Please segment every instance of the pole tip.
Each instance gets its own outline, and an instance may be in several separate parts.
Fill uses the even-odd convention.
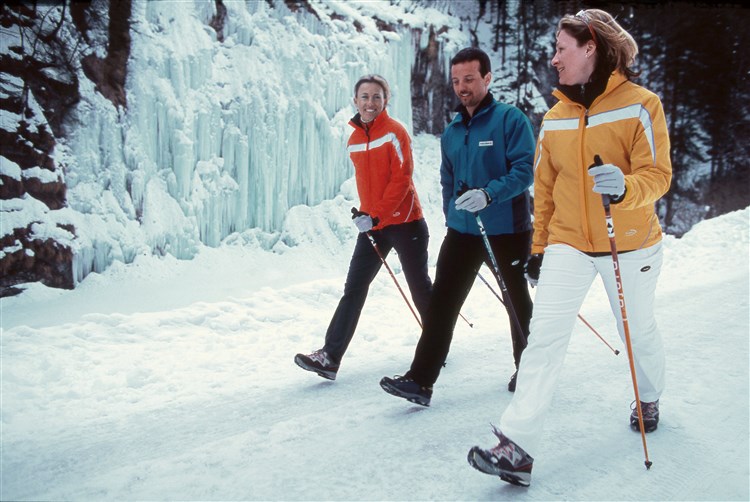
[[[650,470],[651,465],[652,467],[652,462],[648,460],[647,460],[644,462],[647,470]]]
[[[620,353],[620,351],[619,350],[615,350],[615,355],[619,355]]]

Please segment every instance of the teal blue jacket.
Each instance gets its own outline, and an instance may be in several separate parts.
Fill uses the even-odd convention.
[[[490,204],[479,213],[487,233],[493,235],[518,233],[531,230],[531,215],[528,189],[533,182],[533,164],[535,141],[530,121],[519,108],[495,101],[489,93],[475,111],[474,117],[470,117],[463,106],[459,106],[459,112],[443,133],[441,140],[442,163],[441,168],[441,181],[444,213],[447,226],[461,233],[480,235],[474,213],[455,209],[455,201],[462,182],[470,188],[484,188],[491,198]]]

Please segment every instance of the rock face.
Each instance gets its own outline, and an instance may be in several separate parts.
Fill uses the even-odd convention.
[[[33,127],[23,111],[19,109],[20,120],[15,131],[0,128],[0,160],[2,164],[0,172],[0,197],[3,201],[3,228],[9,223],[13,226],[12,233],[8,233],[5,227],[0,238],[0,296],[7,296],[21,292],[15,284],[39,281],[50,287],[73,288],[72,267],[72,249],[41,232],[34,221],[19,227],[14,224],[15,201],[30,197],[37,200],[43,211],[63,208],[65,201],[66,188],[55,164],[50,155],[56,142],[45,126]],[[13,87],[3,75],[0,88],[3,92],[0,106],[5,110],[22,108],[19,95],[12,93]],[[74,229],[69,226],[60,226],[59,230],[72,235]]]
[[[66,187],[62,170],[55,160],[56,138],[64,135],[63,124],[66,116],[80,98],[75,62],[86,42],[71,19],[82,21],[88,17],[86,1],[75,4],[75,12],[66,12],[66,5],[10,3],[3,5],[0,14],[5,49],[0,56],[0,109],[2,113],[0,124],[0,198],[3,202],[0,242],[0,297],[20,293],[17,284],[39,282],[51,287],[70,288],[74,287],[72,242],[75,236],[74,225],[61,222],[50,225],[41,216],[66,207]],[[113,82],[107,87],[113,100],[124,105],[123,85],[129,38],[120,36],[113,56],[105,60],[103,78]],[[115,2],[119,9],[129,8],[129,2]]]
[[[0,238],[0,297],[19,293],[18,283],[39,282],[51,287],[72,288],[75,283],[73,267],[76,230],[74,225],[65,221],[66,187],[63,169],[56,161],[57,138],[65,137],[65,119],[80,100],[78,65],[100,93],[117,107],[126,107],[125,85],[130,47],[130,28],[131,0],[122,0],[106,4],[83,1],[71,3],[6,3],[0,12],[5,48],[0,56],[0,109],[2,113],[0,124],[0,198],[2,202],[2,231]],[[106,55],[101,58],[95,46],[106,40]],[[62,214],[52,220],[42,217],[56,211]]]
[[[450,76],[446,71],[447,66],[445,51],[439,37],[445,30],[431,26],[426,30],[416,30],[415,35],[427,41],[416,50],[412,81],[412,94],[414,130],[431,134],[440,134],[451,119],[450,115],[454,94],[449,84]]]

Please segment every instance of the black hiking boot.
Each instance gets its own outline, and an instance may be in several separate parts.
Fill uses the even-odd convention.
[[[387,392],[395,396],[403,398],[413,403],[428,407],[430,403],[432,392],[432,387],[422,386],[408,377],[398,375],[393,378],[385,377],[381,379],[380,386]]]
[[[515,392],[516,388],[516,385],[518,370],[516,370],[511,377],[509,382],[508,385],[508,391],[513,392]]]

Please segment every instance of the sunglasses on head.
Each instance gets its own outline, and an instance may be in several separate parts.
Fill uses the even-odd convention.
[[[589,31],[591,35],[594,42],[598,44],[597,38],[595,32],[592,27],[590,18],[585,10],[581,10],[573,16],[580,20],[585,24]]]

